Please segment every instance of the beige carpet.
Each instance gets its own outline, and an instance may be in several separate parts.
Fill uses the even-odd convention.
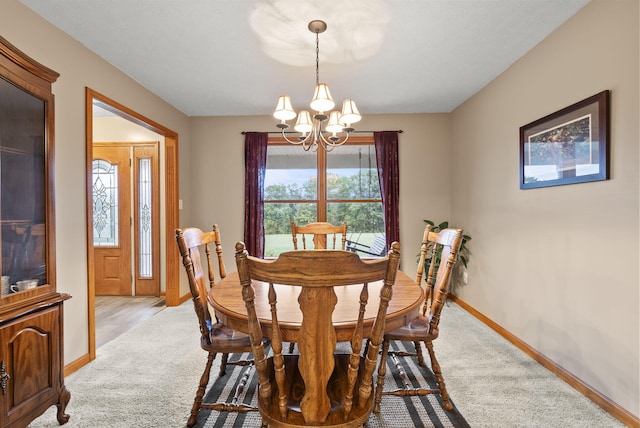
[[[179,307],[167,308],[98,349],[96,360],[66,378],[66,384],[72,395],[67,411],[72,416],[66,427],[101,428],[164,427],[185,427],[206,355],[199,347],[199,332],[190,300]],[[471,427],[588,427],[623,427],[619,422],[453,303],[444,309],[441,327],[441,337],[434,343],[452,400]],[[33,423],[29,427],[58,427],[54,405]]]

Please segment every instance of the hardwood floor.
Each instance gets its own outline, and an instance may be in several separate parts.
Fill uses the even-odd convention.
[[[98,348],[136,325],[152,316],[166,307],[165,298],[155,297],[104,296],[95,296],[95,303],[96,331],[96,348]]]

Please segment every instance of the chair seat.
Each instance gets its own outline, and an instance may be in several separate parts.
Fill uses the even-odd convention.
[[[246,352],[251,352],[251,344],[249,335],[238,331],[225,325],[220,323],[216,323],[211,326],[209,337],[211,343],[207,344],[204,339],[201,340],[203,349],[215,348],[215,352],[224,352],[228,349],[229,353],[238,352],[238,348],[246,348]]]
[[[429,331],[429,322],[428,318],[422,315],[420,315],[407,325],[386,333],[384,335],[386,340],[425,341],[435,340],[438,336],[438,334],[431,334]]]
[[[305,390],[305,384],[298,368],[299,355],[284,355],[285,375],[285,386],[289,398],[287,403],[288,415],[284,420],[281,416],[279,408],[277,383],[276,383],[272,357],[267,359],[268,368],[271,375],[271,394],[267,399],[259,395],[258,406],[264,420],[268,422],[269,427],[300,427],[311,426],[304,421],[300,406]],[[324,422],[312,426],[333,427],[353,426],[354,422],[364,424],[371,412],[374,401],[374,394],[371,394],[362,407],[358,405],[358,387],[354,391],[353,403],[349,418],[346,417],[343,405],[347,387],[345,380],[349,362],[349,354],[335,354],[335,367],[326,389],[331,405],[331,411]],[[350,424],[344,424],[347,419]]]

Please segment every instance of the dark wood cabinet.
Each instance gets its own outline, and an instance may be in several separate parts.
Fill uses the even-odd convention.
[[[2,285],[0,295],[0,427],[25,427],[52,405],[58,406],[57,419],[61,425],[70,419],[65,410],[71,395],[64,385],[63,322],[63,303],[71,296],[57,291],[55,261],[54,176],[54,97],[50,88],[60,75],[30,58],[0,36],[0,266],[2,274]]]
[[[42,308],[32,306],[24,309],[24,313],[16,314],[0,326],[0,385],[2,389],[2,399],[0,403],[0,427],[25,427],[36,417],[40,415],[52,405],[58,405],[58,422],[62,424],[68,421],[69,416],[64,413],[71,395],[64,386],[64,377],[62,369],[62,334],[63,316],[62,303],[65,297],[61,294],[58,298],[41,304]]]

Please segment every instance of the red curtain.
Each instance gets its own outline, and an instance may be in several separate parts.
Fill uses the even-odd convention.
[[[374,134],[374,143],[376,151],[376,155],[377,167],[381,192],[385,223],[385,227],[387,250],[394,241],[400,242],[399,213],[399,173],[398,150],[398,131],[376,131]]]
[[[245,179],[244,240],[247,250],[251,256],[264,257],[264,205],[263,201],[264,189],[264,183],[266,167],[268,134],[265,132],[247,132],[245,135]]]

